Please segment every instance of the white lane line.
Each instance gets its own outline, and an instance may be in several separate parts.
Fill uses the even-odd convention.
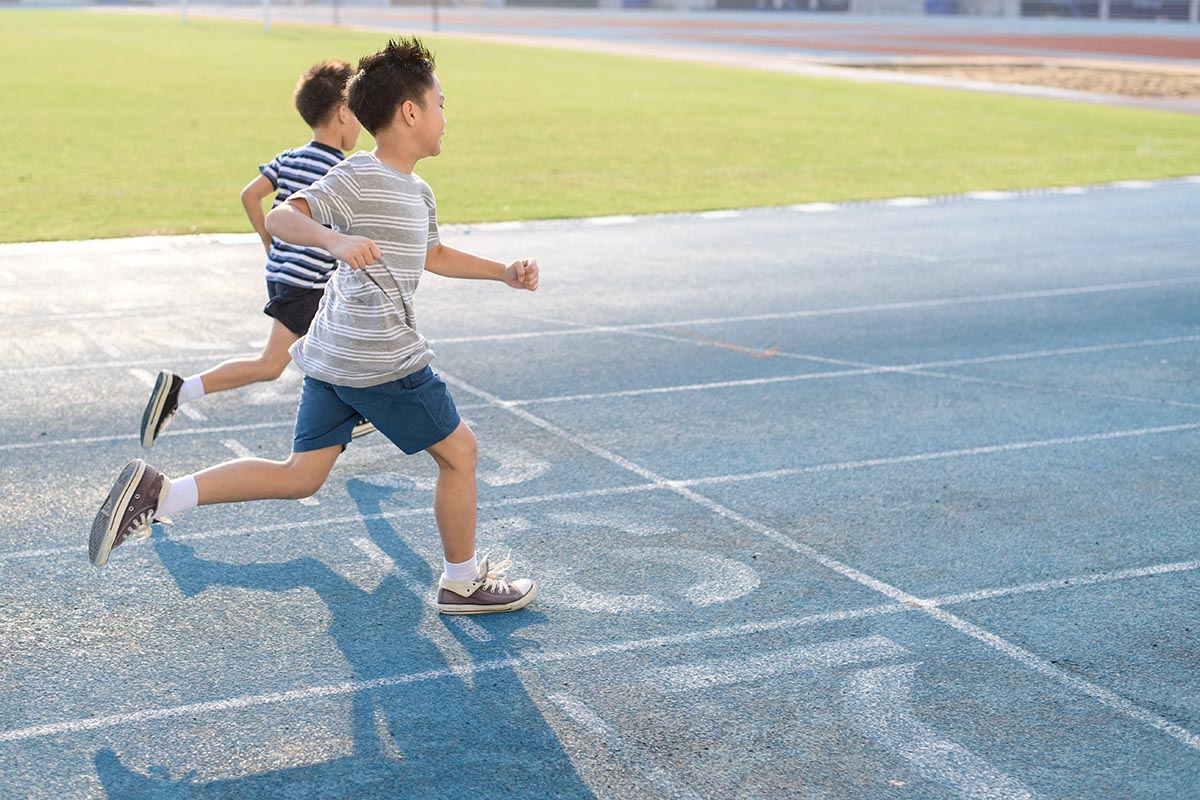
[[[924,370],[937,367],[953,367],[1023,360],[1200,342],[1200,336],[1180,336],[1130,342],[1083,346],[894,365],[878,365],[797,353],[777,352],[777,357],[854,367],[848,370],[821,372],[767,379],[750,379],[746,382],[730,381],[605,392],[563,395],[505,401],[506,405],[519,406],[682,391],[693,391],[711,388],[734,388],[767,380],[779,382],[810,379],[851,377],[890,373],[920,374]],[[0,451],[81,445],[138,440],[135,435],[109,435],[0,444]],[[206,428],[169,429],[163,437],[193,436],[268,429],[278,427],[291,427],[293,422],[274,422]],[[628,334],[705,347],[715,347],[713,343],[672,334],[649,331],[621,331]],[[1197,404],[1087,391],[1084,395],[1193,408]],[[461,412],[493,407],[487,403],[458,405]],[[973,376],[952,375],[942,376],[929,372],[930,376],[975,381]],[[1020,388],[1037,388],[1060,391],[1068,390],[1031,384]],[[542,318],[542,321],[569,324],[573,323]]]
[[[1142,189],[1153,188],[1156,182],[1144,180],[1122,180],[1110,183],[1109,186],[1120,189]]]
[[[469,668],[475,674],[529,664],[569,662],[619,654],[653,651],[664,647],[681,646],[724,639],[745,637],[797,628],[894,614],[928,610],[929,601],[917,601],[904,604],[891,602],[880,605],[776,620],[761,621],[554,653],[534,653],[521,658],[477,663]],[[0,741],[17,741],[135,723],[153,719],[166,719],[233,709],[288,702],[303,702],[315,697],[342,695],[416,682],[461,675],[462,669],[455,668],[397,675],[374,680],[313,687],[280,693],[238,697],[225,700],[169,707],[101,717],[93,717],[0,731]],[[1060,587],[1057,582],[1045,582],[1030,591],[1042,591],[1070,586],[1077,579],[1064,579]],[[1155,566],[1136,570],[1124,570],[1114,580],[1154,573]],[[965,595],[955,595],[947,599],[965,603]]]
[[[660,648],[755,635],[759,633],[902,612],[912,610],[900,605],[890,604],[853,610],[723,627],[706,630],[605,644],[555,652],[536,652],[514,657],[475,662],[464,667],[453,667],[388,676],[376,679],[309,687],[283,692],[242,696],[220,700],[165,707],[96,717],[87,717],[0,731],[0,742],[26,740],[140,723],[152,720],[177,718],[259,706],[294,702],[301,703],[317,697],[339,696],[450,677],[461,677],[465,672],[474,675],[526,666],[568,663],[629,653],[654,652]]]
[[[553,434],[649,481],[665,487],[722,517],[858,583],[901,603],[914,606],[936,619],[1045,675],[1083,692],[1112,709],[1163,732],[1193,749],[1200,750],[1200,737],[1185,728],[1170,722],[1104,688],[1071,674],[983,629],[940,608],[923,606],[921,599],[817,550],[775,529],[756,521],[688,488],[675,485],[648,469],[619,455],[584,440],[557,426],[520,408],[506,407],[500,398],[443,372],[443,380],[507,411],[534,426]]]
[[[350,540],[368,559],[396,577],[406,589],[426,606],[436,612],[436,604],[429,587],[419,584],[407,573],[400,569],[393,559],[389,556],[371,540],[364,537],[355,537]],[[475,621],[466,617],[448,615],[443,618],[449,623],[458,627],[467,635],[478,642],[489,642],[494,640],[493,636]]]
[[[90,344],[101,351],[110,358],[120,358],[124,355],[119,349],[96,334],[95,330],[86,325],[81,320],[73,320],[67,323],[71,328],[75,330]]]
[[[1065,446],[1186,431],[1200,429],[1200,422],[1180,425],[1097,433],[1071,437],[1018,442],[962,449],[921,453],[899,456],[828,463],[803,467],[687,479],[671,480],[656,476],[647,483],[639,485],[526,497],[480,504],[480,509],[604,497],[662,489],[683,490],[706,485],[768,480],[798,475],[836,472],[884,466],[977,456],[1056,446]],[[433,508],[412,508],[370,515],[359,515],[290,523],[277,523],[230,531],[222,530],[171,536],[177,540],[205,539],[244,533],[271,532],[337,524],[359,523],[376,519],[390,519],[407,516],[431,514]],[[0,553],[0,562],[18,559],[60,556],[78,551],[81,547],[68,547]],[[590,450],[590,445],[579,443],[580,447]]]
[[[903,664],[860,670],[848,681],[844,704],[849,716],[862,733],[914,765],[925,779],[953,787],[958,795],[969,800],[1032,800],[1037,796],[1022,784],[962,746],[943,738],[929,726],[916,718],[912,710],[912,682],[916,665]]]
[[[907,301],[733,316],[696,318],[683,320],[601,325],[581,328],[452,337],[431,340],[432,344],[450,344],[516,340],[543,337],[584,335],[672,327],[681,327],[809,318],[950,307],[966,305],[1037,300],[1193,285],[1200,283],[1200,276],[1080,286],[1072,287]]]
[[[899,197],[888,199],[883,201],[884,205],[896,207],[920,207],[932,205],[934,201],[932,198],[924,197]]]
[[[23,442],[0,444],[0,451],[31,449],[39,449],[52,446],[70,446],[120,442],[138,442],[139,438],[135,433],[87,437],[79,437],[57,440]],[[170,428],[159,438],[212,435],[253,431],[284,427],[291,428],[294,423],[290,421],[286,422],[273,421],[269,422],[201,428],[178,429]],[[459,406],[461,411],[465,406]]]
[[[746,682],[791,673],[899,657],[909,651],[881,635],[821,642],[813,645],[800,646],[758,655],[707,660],[654,669],[643,679],[665,693],[676,693]]]
[[[102,369],[106,370],[138,367],[146,362],[145,358],[129,361],[93,362],[25,367],[16,367],[0,369],[0,376],[12,376],[61,372],[71,372],[87,369]],[[200,355],[190,354],[175,354],[170,357],[177,362],[207,362],[250,357],[258,353],[223,352]]]
[[[605,399],[720,389],[779,384],[810,380],[862,376],[903,371],[898,368],[882,367],[872,367],[860,369],[819,372],[715,382],[586,393],[519,400],[500,401],[506,408]]]
[[[1071,445],[1182,432],[1200,429],[1200,422],[1176,425],[1089,434],[1069,437],[1027,441],[891,457],[822,464],[804,467],[671,481],[666,482],[672,486],[687,487],[771,479],[796,475],[835,472],[873,467],[986,455],[1047,447]]]
[[[1103,293],[1193,285],[1200,282],[1200,277],[1181,278],[1072,287],[1054,289],[942,298],[749,315],[578,327],[578,328],[447,337],[429,340],[433,345],[487,342],[501,342],[560,336],[575,336],[649,329],[781,320],[948,307],[963,305],[1057,298]],[[67,372],[85,369],[109,369],[135,367],[146,362],[142,360],[125,362],[83,363],[0,369],[0,377],[51,372]],[[232,358],[249,357],[257,353],[218,353],[203,355],[179,355],[175,360],[185,362],[222,360]]]
[[[306,530],[318,527],[362,524],[367,522],[428,515],[432,516],[435,510],[431,507],[407,508],[371,514],[359,514],[313,520],[266,524],[257,526],[226,528],[187,534],[171,534],[170,539],[180,542],[212,539],[246,534],[279,532],[291,530]],[[641,484],[630,486],[576,491],[534,496],[510,498],[498,501],[480,502],[478,506],[479,510],[504,509],[534,504],[551,503],[557,504],[583,499],[603,498],[659,490],[659,486],[652,484]],[[79,553],[87,548],[81,546],[63,547],[0,553],[0,563],[13,560],[60,556]],[[136,548],[144,545],[140,542],[125,544],[126,548]]]
[[[157,380],[157,374],[153,374],[144,369],[136,368],[128,369],[128,373],[149,389],[153,389]],[[207,416],[186,404],[179,405],[178,413],[188,417],[193,420],[200,422],[207,421]]]
[[[581,700],[566,693],[551,693],[547,698],[560,708],[562,712],[590,734],[604,751],[615,756],[625,764],[633,774],[652,786],[656,797],[675,798],[682,800],[702,800],[706,796],[698,794],[680,782],[669,772],[658,765],[653,757],[627,740]]]
[[[744,216],[744,212],[737,210],[712,210],[695,213],[695,218],[702,220],[712,220],[737,219]]]
[[[803,213],[823,213],[837,210],[839,206],[833,203],[821,202],[811,202],[813,203],[796,204],[789,207],[791,210]]]
[[[235,439],[222,439],[221,444],[232,452],[236,456],[240,458],[262,458]],[[299,503],[306,506],[315,506],[320,505],[320,500],[314,496],[299,499]]]
[[[1196,409],[1200,407],[1200,403],[1196,403],[1136,395],[1071,388],[1066,386],[1000,379],[930,370],[907,370],[900,370],[904,374],[937,378],[960,383],[971,383],[1082,398],[1093,398],[1134,403],[1142,405]]]
[[[960,594],[941,596],[927,600],[928,605],[943,606],[1030,593],[1065,589],[1133,578],[1147,577],[1200,570],[1200,560],[1176,562],[1136,568],[1130,568],[1067,578],[1053,579],[1006,587],[979,590]]]
[[[1141,707],[1114,692],[1059,668],[1045,659],[1008,642],[1000,637],[941,608],[934,607],[923,609],[936,619],[985,644],[1049,678],[1089,696],[1106,706],[1150,727],[1158,730],[1177,740],[1193,750],[1200,750],[1200,736]]]

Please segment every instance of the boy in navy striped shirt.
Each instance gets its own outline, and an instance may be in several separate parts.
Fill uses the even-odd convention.
[[[266,346],[257,357],[228,360],[204,372],[185,379],[167,370],[160,371],[142,417],[141,438],[143,447],[150,448],[182,404],[208,394],[278,378],[290,361],[289,348],[308,331],[329,277],[336,268],[336,260],[322,249],[294,246],[272,237],[266,230],[263,200],[274,193],[273,209],[326,175],[356,143],[362,126],[344,100],[344,90],[353,72],[348,62],[330,61],[315,64],[302,75],[293,94],[296,109],[313,131],[312,141],[300,147],[286,150],[259,168],[260,174],[241,193],[242,204],[267,253],[267,291],[269,300],[263,311],[274,320]],[[356,427],[357,436],[370,430],[369,424]]]

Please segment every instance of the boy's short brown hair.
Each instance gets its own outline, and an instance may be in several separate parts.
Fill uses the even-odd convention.
[[[433,85],[434,58],[417,37],[390,40],[384,49],[361,59],[356,72],[347,85],[346,94],[348,106],[371,135],[391,124],[398,107],[409,99],[424,107],[424,93]]]
[[[295,106],[303,119],[310,127],[315,128],[327,121],[339,105],[345,101],[345,88],[353,73],[350,63],[342,61],[325,61],[312,66],[302,75],[297,84],[294,95]]]

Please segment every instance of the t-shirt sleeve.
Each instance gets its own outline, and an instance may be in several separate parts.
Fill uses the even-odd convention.
[[[431,189],[427,189],[425,195],[426,203],[428,207],[429,219],[429,224],[427,242],[427,249],[431,249],[440,244],[440,237],[437,219],[436,206],[436,202]]]
[[[307,188],[293,193],[290,198],[302,198],[307,201],[313,219],[323,225],[341,233],[349,232],[354,222],[353,209],[358,206],[360,196],[359,185],[342,163],[331,169],[326,175]]]
[[[284,154],[282,152],[266,164],[259,165],[259,170],[262,175],[268,179],[275,190],[279,189],[279,174],[282,164],[281,160]]]

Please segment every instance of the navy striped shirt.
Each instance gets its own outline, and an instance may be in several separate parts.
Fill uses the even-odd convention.
[[[344,159],[343,152],[333,147],[313,141],[303,146],[282,152],[270,162],[259,167],[260,172],[270,181],[276,192],[272,208],[279,206],[294,193],[306,188],[326,175],[330,169]],[[336,261],[326,251],[316,248],[294,246],[273,237],[267,261],[267,280],[305,288],[323,288],[336,266]]]

